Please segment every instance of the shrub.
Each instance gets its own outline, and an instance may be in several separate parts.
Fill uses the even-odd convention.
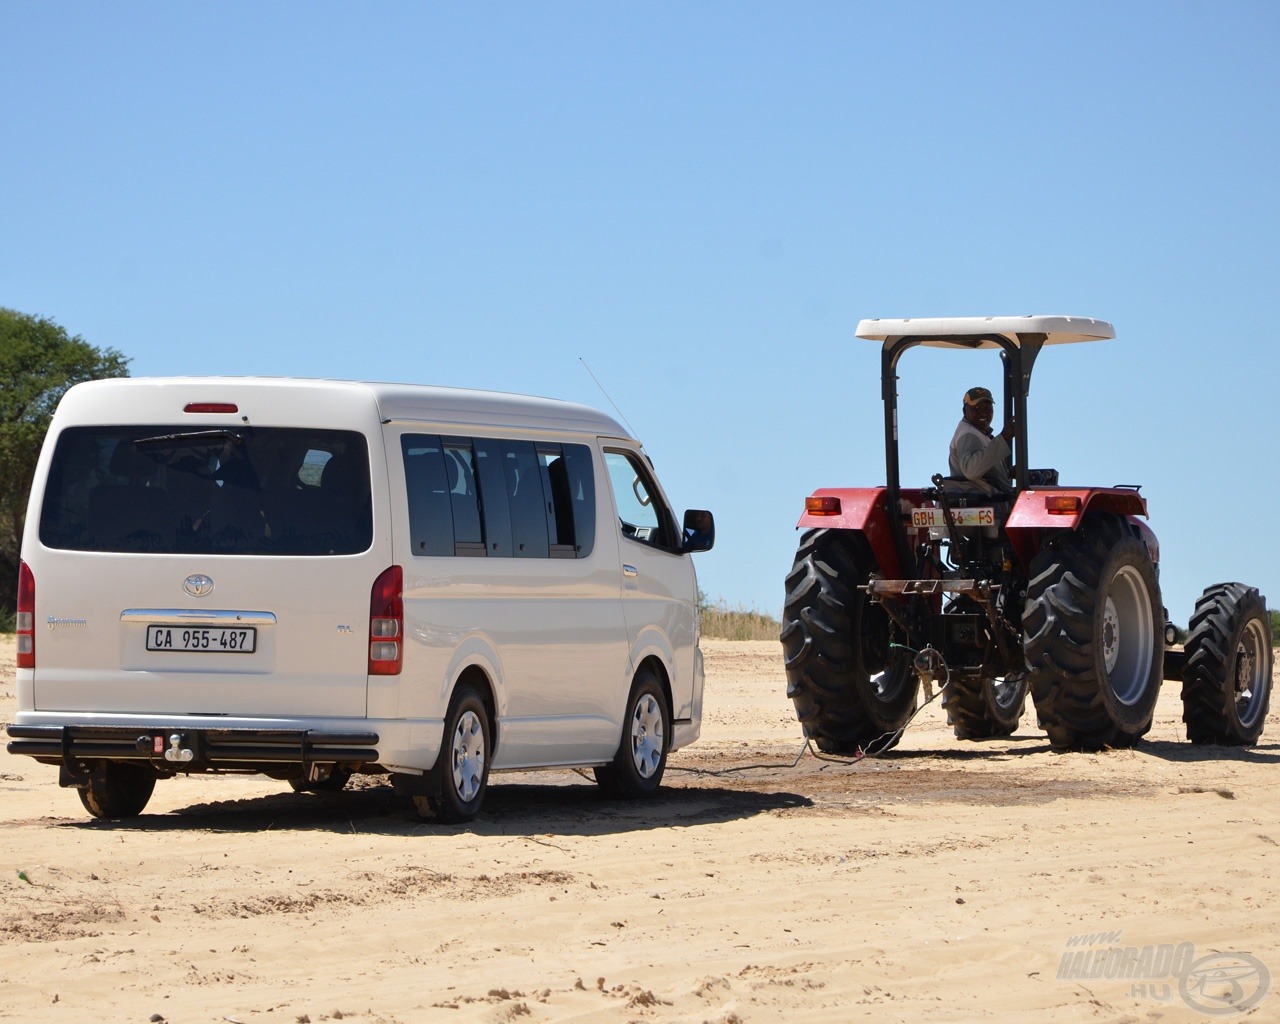
[[[777,619],[753,609],[746,609],[740,606],[731,608],[720,600],[713,603],[700,600],[702,635],[706,638],[736,640],[778,640],[781,625]]]

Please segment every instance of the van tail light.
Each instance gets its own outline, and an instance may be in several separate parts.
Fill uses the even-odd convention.
[[[25,561],[20,561],[17,596],[15,629],[17,644],[16,668],[35,669],[35,648],[34,639],[35,617],[35,586],[33,574]]]
[[[812,496],[805,499],[806,514],[817,516],[837,516],[841,514],[841,505],[840,498],[836,496]]]
[[[374,582],[371,593],[369,631],[368,674],[373,675],[397,675],[401,672],[403,655],[403,625],[404,621],[402,596],[403,576],[401,566],[393,565],[382,572]]]

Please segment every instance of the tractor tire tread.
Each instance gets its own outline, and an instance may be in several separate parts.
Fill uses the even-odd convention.
[[[897,699],[880,708],[868,708],[859,684],[866,684],[855,628],[864,605],[857,587],[865,582],[875,563],[864,537],[847,531],[813,530],[802,535],[792,570],[788,574],[781,638],[787,681],[786,693],[793,702],[799,723],[821,752],[854,755],[875,740],[905,724],[915,706],[914,680],[905,681]]]
[[[1098,592],[1109,557],[1118,545],[1141,543],[1122,518],[1109,515],[1088,515],[1077,531],[1060,535],[1044,545],[1032,564],[1023,619],[1025,652],[1032,698],[1042,727],[1055,750],[1094,750],[1130,747],[1149,730],[1155,695],[1144,691],[1132,722],[1119,722],[1101,692],[1107,684],[1099,678],[1094,634]],[[1158,590],[1155,594],[1155,608],[1160,609]]]
[[[1245,746],[1254,744],[1262,733],[1270,698],[1269,685],[1247,723],[1242,722],[1235,708],[1234,678],[1236,647],[1249,620],[1256,617],[1263,622],[1269,635],[1270,627],[1265,602],[1258,590],[1243,584],[1233,582],[1214,585],[1205,589],[1197,603],[1189,624],[1182,681],[1183,718],[1188,739],[1193,743]],[[1272,672],[1264,669],[1263,676],[1269,681]]]

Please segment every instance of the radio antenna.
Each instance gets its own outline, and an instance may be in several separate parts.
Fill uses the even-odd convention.
[[[597,386],[608,400],[630,432],[633,438],[639,438],[636,432],[620,409],[605,389],[589,366],[582,357],[579,357],[580,361]]]

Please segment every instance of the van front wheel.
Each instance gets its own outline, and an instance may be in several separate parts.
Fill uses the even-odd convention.
[[[100,763],[90,772],[88,784],[77,791],[83,806],[93,817],[101,819],[119,819],[135,817],[142,812],[154,791],[156,776],[149,768],[136,764],[106,761]]]
[[[659,788],[665,770],[670,734],[670,714],[663,689],[655,674],[648,668],[638,674],[628,699],[620,745],[611,764],[594,768],[595,778],[601,789],[610,796],[629,798],[649,796]]]
[[[461,823],[471,821],[478,815],[486,792],[489,769],[492,730],[488,708],[479,692],[473,686],[463,685],[455,693],[446,716],[442,749],[429,778],[429,791],[424,795],[414,795],[413,799],[420,816],[444,823]]]

